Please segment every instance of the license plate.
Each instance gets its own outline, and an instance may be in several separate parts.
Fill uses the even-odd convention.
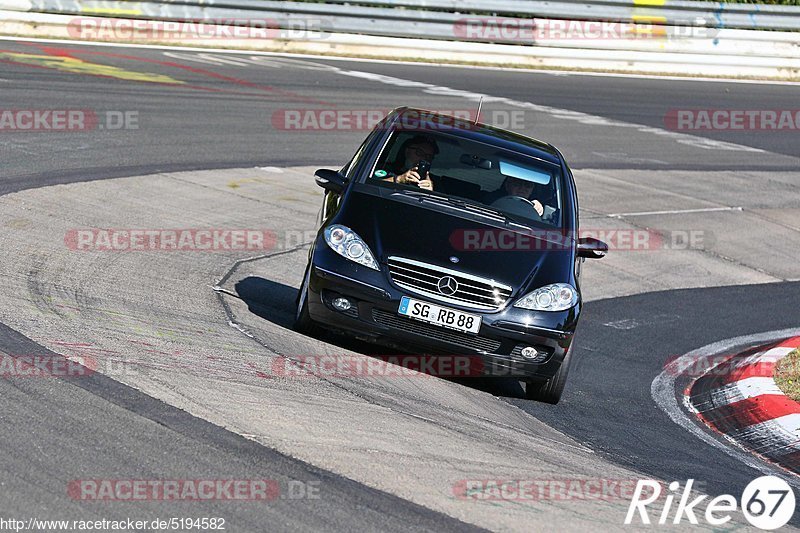
[[[477,334],[480,328],[482,317],[462,312],[457,310],[439,306],[426,302],[420,301],[407,297],[403,297],[398,311],[398,314],[443,327],[463,332]]]

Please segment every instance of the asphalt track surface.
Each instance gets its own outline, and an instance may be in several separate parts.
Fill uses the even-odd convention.
[[[525,101],[661,129],[664,114],[673,109],[720,108],[749,109],[757,102],[769,102],[768,108],[792,108],[797,99],[797,86],[662,80],[497,71],[278,57],[262,58],[263,68],[246,68],[217,59],[186,60],[187,51],[170,57],[156,50],[0,41],[0,104],[2,108],[136,110],[138,130],[74,134],[28,133],[0,135],[1,194],[50,185],[179,170],[258,166],[314,165],[347,160],[366,132],[285,132],[271,126],[272,113],[288,108],[329,107],[389,108],[403,103],[425,107],[426,95],[392,81],[377,89],[360,78],[331,71],[329,67],[383,75]],[[242,530],[261,530],[266,523],[277,529],[462,530],[470,525],[285,456],[176,409],[106,377],[97,375],[89,380],[39,382],[3,379],[2,449],[7,458],[0,467],[5,492],[0,507],[9,514],[27,516],[32,509],[85,519],[85,508],[70,500],[54,479],[67,480],[86,470],[118,471],[120,478],[186,476],[188,472],[242,473],[242,478],[321,479],[328,497],[319,501],[279,501],[266,508],[225,504],[224,514],[234,514]],[[520,399],[522,389],[515,383],[467,383],[502,396],[528,413],[585,444],[610,461],[662,479],[704,479],[709,494],[738,493],[759,473],[674,425],[650,398],[650,384],[670,358],[724,338],[797,326],[798,282],[772,284],[670,291],[588,302],[578,337],[577,360],[563,401],[557,406],[543,406]],[[800,148],[796,133],[696,132],[696,136],[755,148],[760,151],[698,150],[679,143],[658,142],[634,128],[622,130],[622,137],[609,138],[602,127],[575,120],[553,121],[527,114],[525,131],[560,146],[575,169],[588,168],[782,171],[796,169]],[[41,55],[79,58],[128,71],[154,73],[183,83],[157,83],[116,79],[105,70],[88,74],[43,67]],[[11,354],[47,351],[9,328],[0,328],[0,351]],[[138,511],[121,504],[103,507],[102,516],[130,516]],[[175,508],[154,501],[146,513],[168,515]],[[9,54],[36,55],[38,64],[24,64]]]
[[[243,531],[310,530],[350,530],[354,528],[376,531],[460,531],[478,528],[290,458],[170,406],[100,374],[55,383],[27,378],[4,379],[0,384],[4,405],[2,447],[5,457],[0,473],[5,489],[2,504],[3,518],[27,521],[30,517],[63,520],[141,520],[151,522],[155,517],[168,520],[172,517],[218,517],[226,520],[228,530]],[[206,501],[192,502],[150,501],[144,506],[124,502],[105,502],[92,508],[64,489],[70,482],[89,479],[233,480],[275,480],[281,495],[258,501]],[[47,350],[3,326],[3,351],[9,354],[49,354]],[[301,498],[290,486],[300,480],[309,480],[324,498]],[[97,477],[86,476],[88,472],[104,473]]]
[[[184,84],[127,82],[107,77],[81,75],[3,60],[0,81],[3,103],[25,104],[29,108],[88,108],[96,110],[138,111],[140,129],[107,135],[102,130],[53,142],[50,134],[33,133],[1,139],[5,165],[1,192],[64,182],[179,170],[263,165],[317,165],[347,159],[364,136],[364,131],[312,132],[288,135],[271,127],[272,114],[283,109],[332,108],[386,109],[402,104],[430,107],[430,99],[413,87],[388,85],[376,92],[374,85],[324,70],[326,65],[381,74],[390,73],[393,77],[539,103],[648,126],[663,127],[664,117],[671,109],[750,109],[759,102],[770,102],[770,107],[792,109],[799,88],[793,85],[761,85],[718,82],[672,81],[497,71],[488,72],[471,69],[263,57],[262,68],[209,61],[180,59],[191,52],[175,52],[176,57],[165,57],[162,51],[2,41],[0,47],[4,52],[30,55],[67,54],[84,61],[166,75]],[[696,151],[652,142],[652,138],[632,130],[623,138],[611,138],[600,128],[543,119],[536,115],[525,115],[525,130],[560,147],[574,168],[636,168],[704,170],[794,168],[794,160],[775,155],[800,156],[800,148],[793,133],[726,132],[698,135],[770,150],[766,153],[738,153],[734,151]]]

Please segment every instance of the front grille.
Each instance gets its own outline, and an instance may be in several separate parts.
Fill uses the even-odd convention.
[[[372,313],[375,322],[391,328],[440,340],[471,349],[494,353],[500,348],[501,341],[485,337],[471,335],[431,325],[412,319],[400,316],[381,309],[373,309]]]
[[[482,310],[494,311],[500,309],[508,300],[512,292],[512,288],[494,281],[445,268],[413,260],[396,257],[390,257],[388,261],[389,271],[393,282],[399,287],[423,294],[429,297],[442,301]],[[438,287],[439,280],[447,276],[454,278],[457,284],[457,290],[452,294],[443,294]]]
[[[358,318],[359,314],[357,306],[353,305],[349,310],[345,311],[338,311],[344,315],[354,318]]]

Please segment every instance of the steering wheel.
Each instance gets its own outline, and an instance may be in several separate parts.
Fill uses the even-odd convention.
[[[543,219],[542,218],[537,211],[532,201],[521,196],[507,195],[496,200],[490,205],[502,210],[528,218],[540,221]]]

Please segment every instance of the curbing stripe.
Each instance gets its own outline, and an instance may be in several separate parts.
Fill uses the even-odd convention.
[[[800,414],[800,404],[781,394],[765,394],[745,399],[726,405],[717,407],[717,415],[727,418],[734,418],[741,427],[747,427],[791,414]]]
[[[718,387],[708,392],[715,407],[727,406],[741,401],[765,395],[783,395],[782,391],[778,388],[774,381],[771,377],[766,377],[754,376]]]
[[[795,338],[788,339],[779,344],[779,347],[786,347],[796,349],[796,348],[800,348],[800,337],[793,337]]]
[[[784,394],[775,383],[773,375],[776,363],[800,346],[800,337],[794,337],[767,346],[753,355],[735,355],[729,360],[713,368],[690,384],[685,391],[686,400],[701,421],[712,429],[721,433],[746,448],[796,473],[800,464],[800,404]],[[720,367],[727,371],[719,372]]]

